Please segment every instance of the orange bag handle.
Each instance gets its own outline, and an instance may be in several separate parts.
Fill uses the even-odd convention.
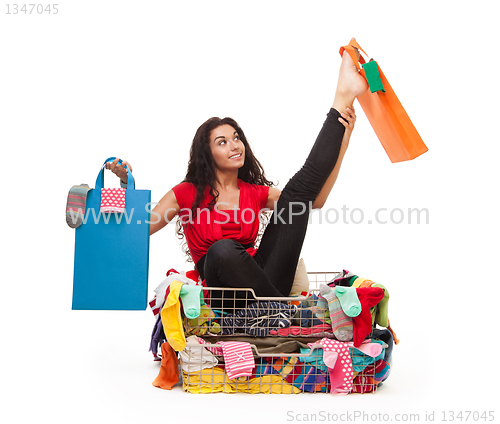
[[[355,39],[356,38],[352,38],[349,43],[348,45],[344,46],[341,47],[339,52],[342,57],[344,51],[348,52],[359,71],[363,71],[363,69],[360,63],[362,64],[366,63],[365,59],[360,55],[358,56],[355,49],[361,50],[368,58],[368,55],[359,45]]]

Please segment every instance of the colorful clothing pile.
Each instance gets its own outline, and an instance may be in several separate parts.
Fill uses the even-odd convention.
[[[290,327],[293,317],[298,309],[296,305],[289,305],[284,303],[267,301],[250,303],[247,308],[238,310],[236,313],[226,315],[222,320],[222,335],[246,334],[252,336],[263,337],[269,335],[271,331],[280,329]]]
[[[178,381],[177,352],[181,362],[183,389],[192,393],[235,392],[262,393],[279,393],[322,392],[337,395],[372,392],[388,378],[391,369],[393,345],[399,343],[389,325],[388,314],[388,292],[385,287],[345,271],[327,284],[320,286],[320,296],[313,294],[301,302],[257,301],[231,314],[222,315],[205,303],[200,282],[170,270],[165,281],[155,291],[156,295],[151,304],[156,320],[151,337],[150,349],[156,360],[161,360],[160,373],[152,385],[169,390]],[[384,329],[376,328],[376,324],[389,327]],[[162,356],[157,355],[161,345]]]

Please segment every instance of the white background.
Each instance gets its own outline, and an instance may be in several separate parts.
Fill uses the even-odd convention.
[[[498,259],[497,167],[499,154],[498,117],[498,35],[494,2],[431,1],[407,2],[274,1],[202,2],[85,0],[60,2],[58,15],[9,15],[3,0],[0,17],[0,131],[2,154],[1,236],[3,249],[1,272],[1,374],[3,422],[154,422],[192,421],[287,422],[292,414],[333,413],[361,411],[371,414],[419,413],[421,421],[433,410],[438,422],[446,410],[493,411],[497,385]],[[430,150],[414,161],[395,164],[390,162],[358,104],[358,122],[338,180],[326,208],[360,208],[366,217],[364,223],[311,224],[302,253],[309,271],[335,271],[344,268],[388,286],[391,295],[390,320],[402,343],[394,349],[393,374],[377,394],[338,398],[327,395],[268,396],[260,395],[188,395],[179,388],[165,392],[150,385],[160,369],[147,350],[154,321],[150,310],[139,312],[71,311],[74,233],[64,222],[66,195],[72,184],[87,183],[92,187],[103,160],[115,155],[132,162],[138,189],[151,189],[154,202],[185,176],[190,143],[198,126],[210,116],[231,116],[240,123],[267,173],[281,188],[302,164],[333,101],[340,61],[339,48],[354,37],[379,63]],[[188,269],[171,225],[151,238],[149,288],[151,294],[169,268]],[[377,208],[427,208],[430,223],[367,224]],[[117,186],[117,178],[107,175],[107,186]]]

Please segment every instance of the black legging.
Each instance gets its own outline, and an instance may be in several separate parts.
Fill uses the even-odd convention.
[[[309,219],[309,205],[315,200],[336,164],[340,150],[345,128],[338,120],[340,113],[332,108],[329,112],[321,130],[311,151],[302,168],[291,178],[282,191],[275,209],[263,234],[259,248],[254,257],[250,256],[242,245],[235,241],[226,239],[215,242],[197,264],[201,276],[209,287],[253,288],[258,297],[275,297],[288,296],[292,286]],[[215,299],[221,295],[213,293],[211,307],[221,307],[221,301]],[[244,302],[237,302],[235,307],[244,307]],[[225,293],[225,297],[233,297],[234,293]],[[228,302],[224,301],[224,308],[231,307]],[[289,223],[290,212],[293,218]],[[240,292],[236,297],[242,297]]]

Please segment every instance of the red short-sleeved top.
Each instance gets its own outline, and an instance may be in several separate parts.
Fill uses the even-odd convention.
[[[211,199],[209,188],[206,188],[205,197],[200,203],[196,216],[192,218],[191,208],[196,198],[196,187],[191,183],[184,182],[172,188],[180,209],[179,214],[190,253],[195,264],[205,255],[211,245],[220,239],[231,239],[245,245],[254,243],[259,231],[259,213],[266,208],[269,194],[269,186],[250,184],[238,179],[238,186],[240,190],[238,210],[218,210],[214,208],[208,208]],[[250,248],[246,251],[253,256],[258,251],[254,248]]]

